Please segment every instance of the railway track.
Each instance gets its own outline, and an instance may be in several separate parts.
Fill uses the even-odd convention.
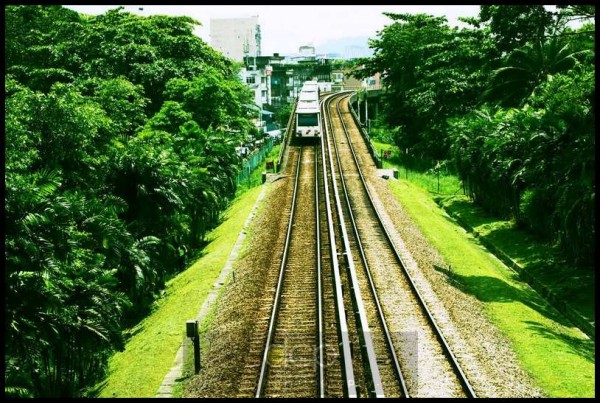
[[[371,315],[378,318],[379,327],[389,351],[387,359],[380,359],[381,374],[394,373],[402,396],[461,397],[477,397],[434,318],[417,289],[375,207],[353,146],[353,140],[358,143],[363,140],[357,132],[356,125],[347,109],[348,95],[332,96],[328,111],[331,118],[332,133],[339,137],[335,141],[338,158],[339,177],[345,192],[347,213],[351,218],[356,247],[362,257],[363,270],[357,271],[363,273],[362,288],[370,290],[372,301]],[[387,387],[393,396],[395,392],[393,387]],[[374,330],[374,340],[381,339]],[[398,294],[398,287],[405,291]],[[378,347],[378,351],[383,351],[383,347]],[[385,383],[392,386],[391,381]],[[385,324],[391,322],[391,327]]]
[[[268,328],[264,343],[255,397],[353,397],[357,395],[352,368],[352,345],[350,340],[336,253],[331,240],[334,235],[330,209],[327,202],[328,186],[319,174],[319,167],[322,156],[316,151],[321,148],[315,145],[299,147],[291,210],[282,259],[276,285]]]
[[[355,123],[347,109],[349,92],[327,96],[322,105],[324,120],[320,145],[290,146],[290,154],[295,163],[295,179],[284,249],[278,273],[271,274],[274,286],[260,315],[265,318],[265,335],[252,341],[247,362],[257,362],[244,369],[238,396],[279,397],[476,397],[474,392],[405,267],[375,207],[354,150],[353,141],[358,142]]]
[[[370,362],[366,370],[372,377],[370,388],[371,395],[382,397],[391,397],[408,396],[406,386],[395,351],[390,333],[385,321],[381,305],[379,301],[361,240],[359,236],[355,218],[349,202],[347,188],[334,128],[332,113],[327,113],[328,118],[327,123],[326,138],[330,148],[331,170],[335,170],[337,187],[339,194],[338,207],[342,215],[346,217],[345,226],[342,232],[347,240],[347,247],[348,268],[347,273],[350,278],[354,288],[365,290],[364,297],[359,297],[353,302],[358,313],[358,306],[362,306],[364,317],[363,321],[368,324],[365,331],[371,339],[370,352],[367,348],[367,344],[362,339],[363,353]],[[337,97],[330,97],[327,103],[328,109],[332,103],[337,104]]]
[[[318,365],[319,359],[315,360],[315,347],[321,344],[319,339],[321,323],[320,286],[318,246],[314,233],[318,230],[318,211],[314,207],[317,199],[316,186],[315,161],[315,147],[302,147],[297,162],[296,175],[290,221],[288,227],[283,256],[279,273],[269,327],[264,349],[255,397],[314,397],[320,387],[320,374],[322,365]],[[302,208],[307,205],[313,208]]]

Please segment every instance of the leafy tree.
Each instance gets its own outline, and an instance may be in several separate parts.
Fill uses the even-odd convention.
[[[354,74],[363,78],[382,71],[385,88],[383,96],[387,105],[384,111],[387,124],[392,127],[398,126],[397,145],[402,149],[410,149],[412,153],[430,159],[442,159],[446,157],[449,145],[446,133],[446,119],[452,116],[465,113],[474,107],[486,82],[486,73],[489,69],[488,62],[496,54],[492,44],[485,32],[469,29],[449,28],[444,17],[435,17],[422,14],[408,15],[386,14],[395,21],[379,32],[379,38],[370,40],[371,47],[375,49],[374,58],[363,61],[364,68]]]
[[[480,8],[479,18],[482,23],[489,25],[490,31],[496,45],[501,52],[509,53],[513,50],[524,46],[530,43],[543,43],[548,29],[553,25],[553,13],[545,8],[544,5],[482,5]]]
[[[147,120],[146,109],[149,100],[143,96],[143,88],[139,85],[135,85],[125,78],[121,77],[113,79],[102,79],[94,78],[78,82],[82,94],[99,105],[103,109],[110,121],[107,135],[118,138],[133,136],[135,132],[143,126]]]
[[[60,6],[32,6],[26,5],[14,6],[6,6],[5,21],[5,37],[11,39],[5,41],[5,62],[7,73],[13,73],[21,81],[27,81],[31,88],[45,91],[49,90],[51,84],[57,81],[68,82],[72,81],[81,68],[81,53],[78,40],[83,35],[84,27],[84,22],[78,13]]]
[[[543,222],[548,223],[554,237],[565,250],[570,258],[578,263],[589,265],[593,262],[594,253],[595,226],[594,222],[595,184],[595,91],[593,66],[582,65],[565,73],[554,76],[552,80],[542,85],[537,93],[530,101],[533,106],[545,109],[544,122],[546,129],[539,137],[538,143],[531,150],[531,158],[528,171],[530,175],[528,182],[534,191],[533,196],[546,202],[544,209],[549,212],[548,217]],[[524,224],[536,232],[540,232],[534,217],[526,217]]]
[[[97,17],[84,16],[58,6],[6,6],[5,44],[7,75],[5,81],[6,165],[5,224],[6,233],[5,308],[6,362],[5,392],[10,396],[35,397],[80,397],[103,376],[110,353],[123,347],[122,327],[135,323],[145,313],[167,279],[179,271],[201,245],[205,235],[218,221],[219,215],[235,192],[235,177],[240,161],[235,151],[236,137],[229,129],[246,130],[251,124],[241,106],[251,98],[238,81],[233,64],[193,34],[194,20],[186,17],[139,17],[116,9]],[[169,80],[182,81],[184,92],[165,93]]]
[[[382,72],[382,78],[386,86],[384,97],[387,106],[384,112],[388,123],[392,126],[403,126],[406,135],[403,139],[402,149],[416,145],[420,141],[419,136],[420,132],[424,130],[428,122],[415,116],[415,109],[410,105],[411,99],[406,92],[417,86],[418,77],[416,70],[434,51],[427,46],[431,43],[442,43],[448,31],[445,17],[435,17],[422,14],[414,15],[383,13],[394,21],[379,32],[378,38],[370,40],[370,47],[374,49],[374,58],[364,61],[364,68],[355,74],[360,78],[371,76],[378,72]]]
[[[582,22],[586,28],[593,28],[594,23],[590,22],[595,20],[595,5],[575,4],[573,5],[559,4],[557,5],[558,13],[556,13],[557,26],[563,29],[569,33],[568,25],[570,22],[577,21]],[[583,32],[593,31],[593,29],[584,29]]]
[[[250,128],[249,121],[250,117],[242,105],[251,103],[251,95],[249,89],[238,80],[229,79],[217,70],[212,68],[206,68],[203,74],[192,80],[176,79],[169,81],[165,92],[168,99],[180,102],[184,109],[192,114],[192,118],[203,129],[224,127],[234,130],[246,131]]]
[[[286,128],[292,111],[292,105],[290,104],[285,104],[275,112],[274,119],[279,125],[279,127],[284,128]]]
[[[65,188],[78,182],[65,179],[74,175],[63,151],[57,158],[48,160],[48,151],[59,138],[67,139],[74,127],[87,129],[95,127],[91,122],[97,117],[86,105],[75,102],[73,113],[56,116],[52,127],[58,134],[46,135],[47,123],[38,121],[40,111],[61,111],[73,99],[71,94],[61,95],[54,93],[45,96],[18,85],[9,76],[7,80],[6,117],[6,158],[5,229],[6,233],[5,304],[5,352],[10,364],[7,368],[8,391],[27,396],[74,396],[102,372],[108,352],[123,346],[119,323],[121,310],[127,305],[127,298],[114,290],[113,269],[118,260],[114,257],[127,248],[128,233],[116,216],[120,201],[111,197],[98,198]],[[56,103],[47,109],[47,103]],[[91,111],[90,115],[77,114]]]
[[[593,243],[595,235],[593,202],[595,198],[594,153],[594,101],[593,68],[589,65],[580,65],[543,83],[521,108],[494,110],[487,106],[462,118],[453,119],[450,126],[453,139],[452,154],[462,178],[468,185],[472,197],[490,211],[508,218],[514,217],[519,225],[524,226],[544,239],[557,242],[573,262],[589,265],[594,257]]]
[[[90,227],[99,226],[123,232],[124,228],[117,222],[114,214],[101,204],[90,204],[88,199],[75,192],[66,192],[61,195],[48,194],[52,185],[45,185],[45,191],[38,191],[30,201],[29,212],[7,231],[6,304],[6,353],[16,368],[31,375],[25,387],[35,396],[76,396],[103,373],[109,352],[124,346],[120,325],[121,312],[128,302],[124,294],[115,291],[114,271],[105,267],[106,259],[98,246],[104,242]],[[10,217],[15,215],[9,203]],[[111,236],[110,232],[104,232],[104,236]]]

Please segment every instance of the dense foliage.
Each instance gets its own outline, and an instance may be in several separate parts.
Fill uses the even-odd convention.
[[[6,6],[5,11],[5,120],[6,124],[5,219],[5,392],[7,396],[39,397],[82,396],[104,375],[109,354],[124,347],[123,330],[147,312],[167,279],[183,269],[186,259],[192,257],[234,194],[239,158],[234,150],[239,138],[252,127],[243,105],[251,102],[251,95],[237,79],[237,66],[192,34],[196,21],[186,17],[136,16],[118,9],[98,16],[86,16],[59,6]]]
[[[512,217],[519,225],[560,246],[573,263],[590,266],[594,260],[595,224],[594,128],[595,102],[594,6],[559,6],[553,9],[539,5],[482,5],[478,18],[463,18],[466,28],[450,28],[445,18],[419,14],[385,14],[393,20],[370,41],[375,57],[362,60],[355,74],[360,79],[381,71],[384,85],[384,120],[400,149],[408,152],[408,157],[432,161],[431,165],[445,161],[455,167],[471,197],[490,211],[504,217]],[[568,23],[577,20],[587,22],[576,29],[571,28]]]

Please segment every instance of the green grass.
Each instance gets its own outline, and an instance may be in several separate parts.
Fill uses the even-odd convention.
[[[568,301],[569,305],[578,311],[589,322],[595,322],[595,272],[587,268],[578,268],[565,262],[562,256],[555,246],[540,241],[526,232],[517,228],[514,222],[509,220],[500,220],[486,213],[480,208],[476,206],[465,196],[440,198],[439,201],[448,212],[465,222],[478,233],[479,237],[498,247],[529,274],[533,276],[542,284],[552,291],[560,300]]]
[[[439,175],[433,172],[420,172],[412,169],[408,169],[400,164],[400,160],[398,152],[398,147],[393,145],[373,141],[374,146],[380,156],[384,155],[382,151],[391,150],[391,157],[388,159],[382,159],[383,169],[397,169],[399,177],[416,184],[420,187],[429,191],[434,194],[453,195],[463,193],[462,184],[460,180],[455,176],[447,174],[447,170],[442,168]]]
[[[261,187],[254,187],[237,198],[232,205],[225,213],[223,223],[210,233],[208,238],[210,242],[203,251],[203,256],[186,270],[167,283],[164,295],[158,300],[152,313],[133,329],[133,336],[129,339],[123,352],[116,353],[109,361],[109,374],[100,393],[100,397],[154,397],[165,376],[173,366],[175,356],[185,336],[185,322],[195,318],[218,275],[223,267],[252,208],[261,191]]]
[[[535,378],[550,396],[594,396],[594,387],[595,343],[585,338],[567,321],[534,292],[529,289],[515,274],[494,258],[470,236],[463,236],[481,253],[489,256],[489,263],[484,265],[478,255],[460,249],[460,243],[445,230],[434,225],[435,215],[443,215],[442,211],[433,201],[440,203],[447,213],[457,216],[478,233],[479,238],[486,241],[502,251],[561,300],[566,302],[591,322],[595,320],[594,270],[576,268],[566,263],[557,249],[518,229],[513,221],[499,219],[487,214],[468,199],[463,193],[460,179],[442,169],[439,176],[432,172],[420,172],[406,168],[400,164],[397,147],[388,144],[374,142],[377,151],[391,149],[391,158],[384,161],[384,168],[398,169],[401,184],[392,182],[399,198],[426,234],[446,258],[464,291],[472,294],[483,302],[490,317],[511,340],[525,367]],[[399,192],[399,186],[404,186],[412,191],[407,194]],[[567,375],[563,381],[558,379],[562,371]],[[463,233],[457,228],[457,234]]]
[[[506,334],[522,364],[550,397],[594,397],[595,344],[569,323],[541,297],[527,286],[511,271],[494,257],[471,236],[455,224],[435,202],[430,193],[416,185],[402,179],[389,184],[399,200],[421,229],[425,235],[440,252],[451,267],[457,286],[481,301],[487,314],[495,325]]]

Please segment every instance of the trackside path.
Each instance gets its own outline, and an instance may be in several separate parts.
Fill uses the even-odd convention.
[[[267,186],[262,186],[261,191],[253,206],[251,211],[244,224],[240,232],[226,263],[222,269],[219,276],[213,285],[195,319],[200,324],[209,311],[210,308],[217,298],[220,289],[231,272],[233,265],[237,258],[240,250],[246,237],[246,232],[252,221],[256,213],[257,208],[264,197],[266,192]],[[177,353],[173,367],[165,377],[155,397],[172,397],[173,387],[177,379],[181,377],[183,372],[183,356],[186,339],[182,344]]]

